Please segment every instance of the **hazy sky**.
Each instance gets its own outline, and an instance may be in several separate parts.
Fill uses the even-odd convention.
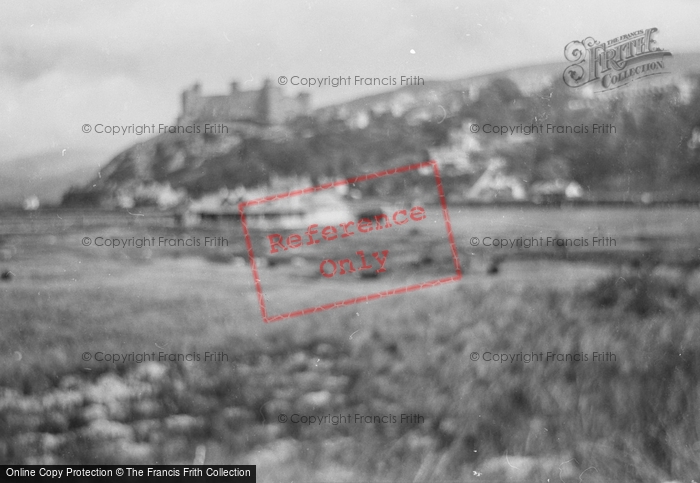
[[[641,29],[658,27],[657,45],[672,52],[700,51],[700,2],[695,0],[635,1],[492,0],[480,2],[440,0],[355,0],[351,2],[303,0],[149,1],[67,1],[41,0],[21,2],[0,0],[0,160],[51,150],[91,149],[108,156],[141,139],[137,135],[115,136],[82,133],[82,124],[173,124],[179,111],[181,90],[199,79],[205,94],[226,93],[230,80],[237,79],[243,87],[258,88],[266,76],[355,76],[375,77],[417,75],[427,78],[456,78],[534,63],[559,62],[566,66],[562,51],[568,42],[590,36],[602,41]],[[310,89],[316,107],[375,92],[378,88],[328,87]],[[299,89],[287,87],[288,94]]]

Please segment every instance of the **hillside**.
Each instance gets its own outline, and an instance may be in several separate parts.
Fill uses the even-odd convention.
[[[385,92],[322,108],[317,110],[317,114],[323,115],[330,112],[339,111],[345,111],[350,115],[371,108],[379,110],[395,102],[406,102],[406,108],[416,107],[421,104],[421,99],[437,101],[440,97],[456,91],[467,91],[471,88],[482,88],[490,83],[495,79],[508,79],[516,83],[521,91],[525,93],[532,93],[544,89],[554,81],[560,80],[567,63],[564,61],[560,62],[524,66],[486,74],[451,80],[426,80],[425,86],[405,86],[389,92]],[[669,69],[676,75],[691,75],[700,72],[700,53],[674,53]]]
[[[572,126],[600,124],[613,124],[617,130],[612,134],[543,134],[528,136],[498,136],[481,133],[473,137],[480,149],[470,154],[468,172],[446,186],[460,189],[473,181],[494,157],[505,160],[508,172],[527,184],[556,176],[574,179],[596,196],[609,192],[656,192],[684,198],[696,192],[700,177],[700,151],[693,145],[700,129],[700,54],[678,54],[672,59],[668,79],[662,90],[645,88],[625,89],[587,99],[560,81],[565,63],[524,67],[482,76],[449,81],[427,81],[425,86],[411,86],[317,110],[313,115],[282,126],[269,127],[250,124],[230,125],[228,134],[164,134],[134,145],[111,160],[84,188],[70,191],[63,200],[68,204],[100,204],[113,207],[120,196],[138,198],[145,190],[178,190],[194,197],[223,188],[248,187],[268,183],[272,176],[308,175],[312,179],[344,177],[404,163],[428,159],[440,148],[458,150],[465,139],[465,123],[472,122],[514,126],[548,123]],[[552,173],[553,158],[560,166]]]
[[[54,204],[60,202],[63,195],[72,185],[83,185],[96,176],[100,163],[104,163],[104,158],[95,152],[68,149],[64,152],[61,150],[51,151],[7,161],[0,163],[0,205],[20,205],[24,199],[31,196],[37,196],[42,204]]]

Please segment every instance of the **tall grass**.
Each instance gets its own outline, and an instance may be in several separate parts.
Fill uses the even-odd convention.
[[[39,295],[32,284],[3,286],[0,308],[3,340],[0,344],[7,361],[0,372],[0,460],[9,463],[190,463],[203,444],[206,447],[206,463],[258,461],[262,481],[483,481],[477,476],[489,461],[504,455],[530,457],[533,460],[571,455],[588,480],[656,482],[670,478],[689,480],[700,475],[700,310],[697,295],[685,280],[656,277],[649,270],[600,279],[594,286],[571,289],[513,283],[504,278],[474,284],[472,280],[248,330],[257,314],[240,297],[205,280],[207,275],[220,282],[233,274],[222,268],[203,276],[199,286],[170,280],[152,292],[129,286],[131,278],[118,279],[111,288],[88,288],[92,279],[87,273],[76,291],[44,284]],[[168,343],[168,352],[223,351],[229,355],[230,363],[85,364],[77,356],[96,347],[123,352]],[[421,415],[420,424],[324,424],[311,426],[278,422],[279,414]],[[484,353],[589,354],[589,361],[520,361],[504,363],[483,361]],[[224,303],[234,301],[249,322],[227,316]],[[615,354],[615,361],[592,362],[592,352]],[[129,272],[149,278],[146,269]],[[11,360],[15,351],[24,355],[21,361]]]

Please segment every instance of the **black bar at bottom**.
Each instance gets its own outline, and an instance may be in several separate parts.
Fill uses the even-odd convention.
[[[166,465],[162,466],[136,465],[0,465],[0,481],[7,482],[86,482],[93,481],[126,483],[183,481],[215,483],[213,482],[256,483],[256,466],[252,465]]]

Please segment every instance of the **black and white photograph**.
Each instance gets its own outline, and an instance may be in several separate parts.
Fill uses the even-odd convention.
[[[59,0],[0,1],[0,481],[411,483],[700,483],[700,3],[695,1],[397,0],[334,2],[315,0]]]

